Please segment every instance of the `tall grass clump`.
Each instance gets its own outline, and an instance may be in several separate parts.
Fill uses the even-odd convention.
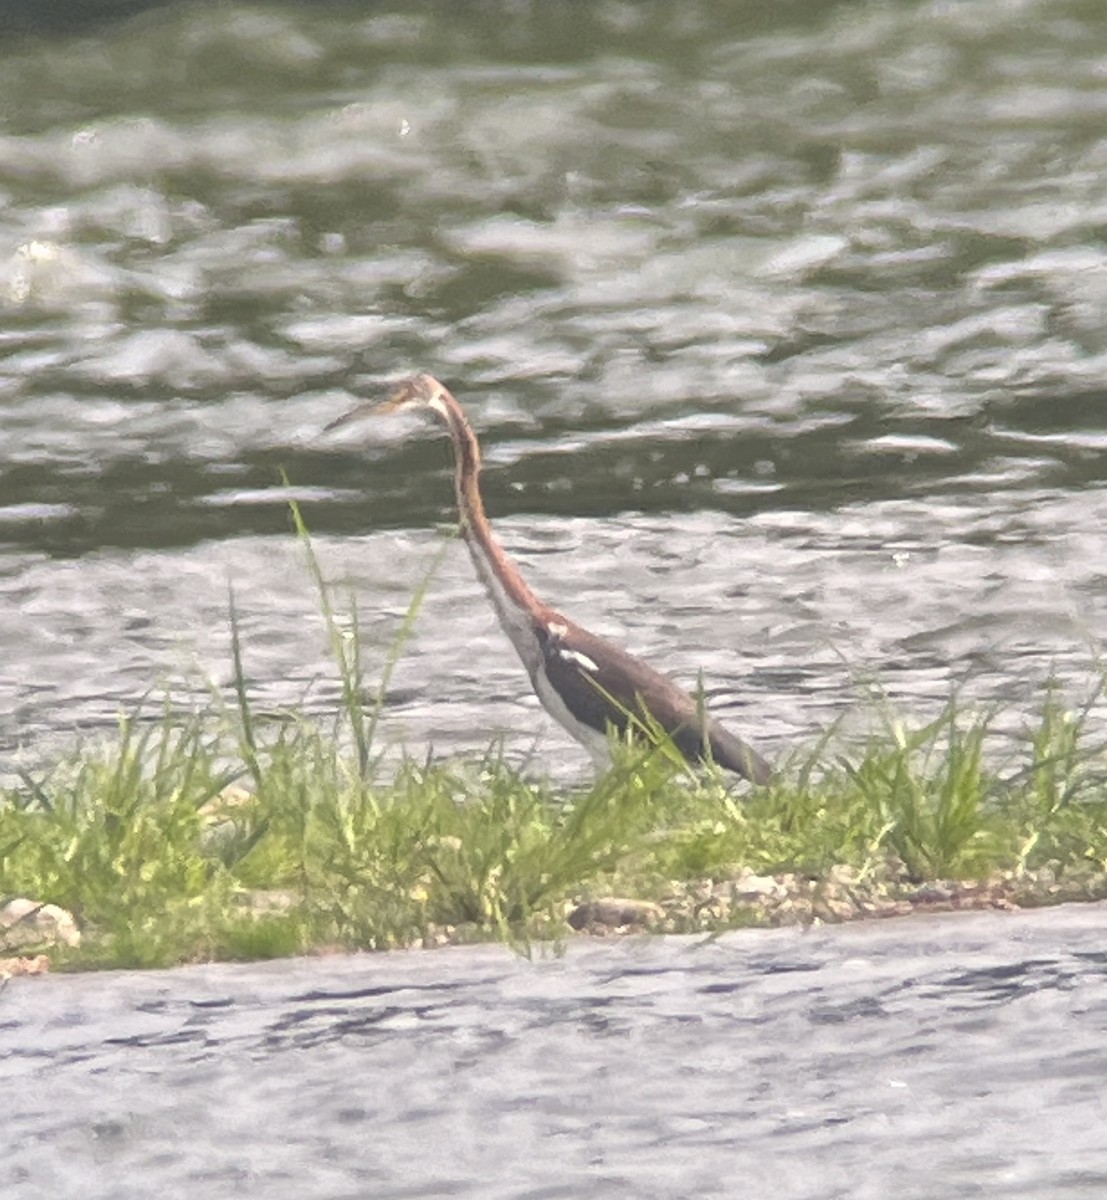
[[[871,738],[859,760],[842,764],[850,782],[882,826],[882,844],[902,860],[911,876],[918,878],[959,877],[981,871],[1001,849],[995,839],[1001,836],[995,807],[988,802],[1000,784],[986,762],[985,747],[992,713],[963,712],[952,698],[937,719],[913,730],[894,714],[884,710],[884,736]]]
[[[0,795],[0,900],[22,894],[69,909],[87,934],[80,950],[55,952],[59,961],[137,966],[204,958],[263,957],[326,946],[379,948],[472,936],[523,937],[558,928],[566,897],[631,854],[648,824],[649,796],[667,784],[673,772],[665,756],[647,747],[587,788],[565,794],[514,769],[495,748],[475,762],[402,759],[386,771],[378,724],[390,677],[417,617],[439,554],[413,598],[370,686],[355,605],[344,628],[298,508],[292,505],[293,520],[316,590],[341,689],[335,719],[318,723],[297,712],[263,715],[251,701],[247,657],[233,592],[228,599],[234,681],[229,700],[213,688],[211,709],[203,715],[180,714],[168,704],[156,715],[140,709],[121,723],[117,739],[80,748],[48,771],[23,774],[22,785]]]
[[[217,884],[200,838],[203,808],[226,786],[231,774],[219,765],[210,734],[194,719],[177,720],[167,715],[144,723],[139,716],[121,721],[116,743],[80,750],[39,776],[23,775],[24,786],[7,792],[0,802],[0,900],[20,894],[54,903],[73,913],[81,926],[105,931],[105,936],[94,955],[119,964],[146,965],[178,957],[180,931],[193,926],[196,908],[216,898]]]

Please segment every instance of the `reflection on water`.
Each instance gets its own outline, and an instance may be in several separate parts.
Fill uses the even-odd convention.
[[[6,1099],[0,1186],[12,1200],[80,1194],[91,1200],[165,1193],[184,1200],[239,1191],[280,1199],[342,1196],[633,1197],[772,1195],[785,1199],[956,1200],[972,1195],[1101,1197],[1107,1178],[1103,1141],[1107,963],[1101,944],[1104,907],[1090,905],[1021,914],[976,913],[808,931],[747,931],[711,941],[681,938],[571,945],[568,955],[525,961],[495,947],[11,982],[0,996],[0,1078]]]
[[[893,694],[923,708],[967,675],[971,692],[1023,704],[1053,670],[1079,691],[1104,628],[1106,278],[1102,68],[1107,28],[1084,0],[879,5],[792,3],[757,10],[697,0],[682,6],[167,6],[128,20],[8,39],[0,48],[0,292],[0,745],[29,744],[114,720],[116,708],[166,678],[184,698],[204,694],[196,672],[226,676],[226,580],[235,580],[254,681],[265,703],[329,703],[334,696],[308,584],[291,548],[280,471],[287,470],[333,572],[355,584],[382,642],[452,514],[443,438],[389,422],[357,439],[322,439],[321,426],[359,398],[412,369],[433,369],[468,405],[486,447],[488,507],[543,595],[692,682],[702,666],[719,702],[760,743],[782,747],[811,736],[856,698],[856,680],[878,671]],[[460,555],[447,561],[408,664],[395,727],[415,745],[483,746],[492,732],[531,733],[530,694]]]

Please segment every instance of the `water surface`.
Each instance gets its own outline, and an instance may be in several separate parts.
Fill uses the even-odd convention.
[[[698,0],[671,5],[177,5],[7,37],[0,53],[0,745],[37,750],[104,727],[153,686],[195,705],[228,676],[227,589],[234,582],[258,703],[330,708],[336,693],[309,581],[291,541],[281,468],[301,500],[330,574],[357,591],[364,627],[381,650],[454,517],[442,434],[394,421],[340,440],[319,435],[334,415],[416,368],[438,373],[467,405],[486,447],[486,498],[505,542],[544,597],[692,683],[702,667],[716,708],[772,754],[808,740],[857,702],[860,680],[875,675],[910,711],[930,712],[956,685],[1009,706],[1014,730],[1052,672],[1079,695],[1105,630],[1107,210],[1107,26],[1090,0],[745,5]],[[416,747],[479,748],[499,732],[522,754],[535,736],[550,770],[577,770],[583,757],[543,718],[457,547],[444,564],[389,706],[390,733]]]
[[[912,712],[931,712],[955,685],[1008,706],[1002,727],[1016,731],[1051,672],[1079,694],[1106,629],[1107,29],[1098,0],[537,5],[104,5],[80,21],[19,7],[0,52],[0,748],[34,758],[102,729],[153,687],[197,706],[229,678],[228,585],[233,584],[257,704],[329,713],[338,697],[314,597],[289,525],[281,468],[301,501],[329,576],[357,594],[363,626],[381,652],[455,517],[442,435],[399,421],[324,440],[328,420],[413,369],[438,373],[466,404],[485,444],[487,505],[539,594],[693,683],[702,666],[715,708],[772,754],[813,737],[858,701],[859,681],[873,675]],[[495,949],[15,982],[0,993],[1,1183],[5,1197],[414,1196],[671,1198],[771,1192],[784,1200],[962,1200],[965,1196],[1100,1197],[1106,1190],[1103,907],[1018,915],[980,914],[832,930],[588,945],[530,964]],[[580,771],[584,756],[544,720],[456,545],[447,555],[389,697],[389,733],[421,751],[483,748],[495,733],[554,773]]]
[[[1107,996],[1102,904],[1018,914],[984,913],[918,918],[810,931],[747,931],[710,941],[691,938],[573,944],[566,956],[526,961],[496,947],[12,981],[0,995],[0,1079],[5,1097],[0,1186],[12,1200],[262,1195],[277,1200],[470,1196],[491,1200],[594,1196],[649,1200],[771,1194],[783,1200],[960,1200],[974,1196],[1099,1198],[1107,1187],[1106,1099]]]

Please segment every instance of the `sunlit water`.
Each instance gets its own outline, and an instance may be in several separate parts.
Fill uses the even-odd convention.
[[[693,684],[701,667],[717,710],[773,755],[810,742],[877,678],[910,711],[930,711],[956,686],[1012,705],[1012,730],[1052,672],[1080,696],[1105,627],[1107,199],[1107,22],[1088,0],[744,6],[703,2],[669,5],[165,7],[125,20],[9,37],[0,48],[0,348],[0,743],[34,757],[168,687],[186,705],[228,678],[228,583],[234,584],[258,704],[331,707],[337,694],[312,587],[291,539],[279,470],[287,471],[331,574],[356,588],[374,678],[407,601],[454,517],[442,434],[394,419],[339,440],[319,435],[328,419],[413,368],[437,372],[467,404],[486,447],[488,501],[504,540],[545,598]],[[390,699],[389,734],[417,748],[477,749],[502,732],[512,754],[536,750],[554,773],[581,769],[582,756],[538,710],[458,547],[444,562]]]
[[[301,501],[327,574],[356,595],[374,684],[388,643],[453,520],[447,451],[438,432],[396,419],[327,440],[320,429],[348,406],[417,368],[438,373],[467,405],[485,446],[487,500],[503,539],[542,596],[692,683],[702,667],[714,708],[773,756],[815,740],[877,679],[909,713],[932,713],[954,687],[1005,704],[999,727],[1016,732],[1051,673],[1079,697],[1107,627],[1107,248],[1107,28],[1100,0],[964,0],[958,3],[560,4],[169,5],[126,19],[36,31],[30,5],[0,44],[0,773],[105,728],[146,694],[199,706],[230,679],[228,592],[233,584],[251,693],[260,709],[332,712],[338,695],[310,579],[290,532],[281,468]],[[872,1198],[1097,1197],[1107,1192],[1102,908],[1017,916],[975,915],[840,930],[594,946],[530,965],[496,949],[13,983],[0,994],[0,1191],[6,1197],[359,1196]],[[479,749],[501,733],[511,754],[559,775],[580,772],[584,757],[540,713],[457,545],[446,556],[388,696],[387,732],[417,751]]]
[[[4,1097],[0,1189],[10,1200],[115,1200],[162,1195],[184,1200],[241,1194],[279,1200],[471,1196],[480,1200],[598,1197],[650,1200],[771,1195],[782,1200],[963,1200],[967,1197],[1100,1198],[1107,1189],[1107,998],[1102,906],[1088,905],[1023,914],[970,914],[816,930],[748,931],[712,941],[682,938],[574,945],[566,957],[526,961],[494,947],[11,982],[0,995],[0,1080]]]

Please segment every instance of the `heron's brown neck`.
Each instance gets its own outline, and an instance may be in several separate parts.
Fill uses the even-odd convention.
[[[502,612],[502,603],[506,600],[520,613],[524,611],[544,611],[547,607],[539,601],[521,575],[504,553],[492,532],[479,491],[481,460],[477,439],[461,407],[449,392],[442,388],[436,407],[447,423],[455,451],[455,486],[462,531],[481,579],[503,618],[512,615]]]

